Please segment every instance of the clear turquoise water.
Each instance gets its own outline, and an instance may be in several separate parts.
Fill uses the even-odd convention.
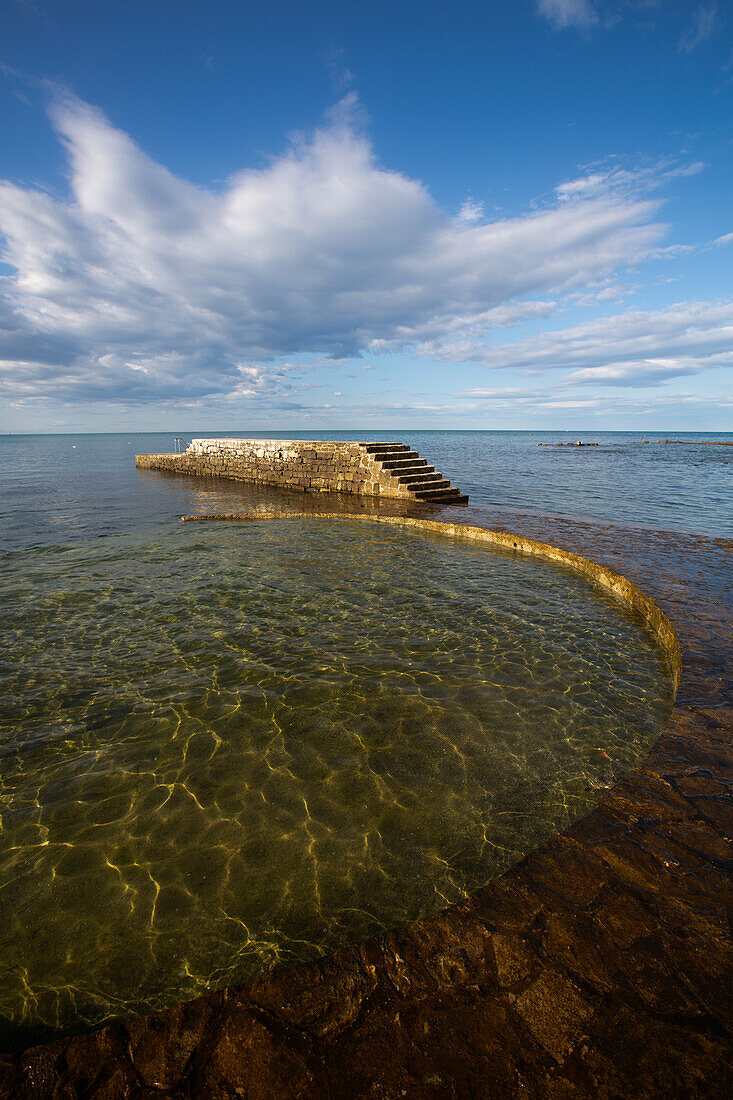
[[[484,883],[593,806],[616,777],[632,767],[667,721],[672,689],[662,656],[635,619],[572,572],[511,553],[360,521],[293,519],[238,525],[141,524],[140,531],[94,531],[80,478],[78,523],[63,542],[58,538],[5,553],[0,574],[0,819],[0,1037],[5,1046],[21,1045],[109,1018],[168,1005],[289,960],[308,958],[442,908]]]

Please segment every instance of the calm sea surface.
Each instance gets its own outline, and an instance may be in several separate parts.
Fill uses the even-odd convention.
[[[733,536],[733,447],[663,445],[663,438],[695,440],[723,439],[733,441],[733,433],[599,433],[467,431],[264,433],[261,438],[383,439],[408,442],[471,497],[471,504],[720,537]],[[132,434],[0,436],[0,547],[16,548],[145,529],[191,510],[192,485],[135,471],[134,453],[173,451],[173,434]],[[579,437],[600,443],[596,448],[537,447],[540,442],[568,441]],[[201,430],[185,436],[230,436],[258,434]]]
[[[17,1048],[107,1019],[156,1009],[291,960],[309,958],[442,908],[489,880],[596,804],[610,784],[634,767],[667,722],[673,695],[665,657],[637,619],[572,571],[497,549],[350,520],[285,519],[253,524],[181,525],[180,514],[304,504],[304,494],[135,470],[134,453],[173,450],[172,435],[4,436],[0,447],[0,1049]],[[726,537],[733,534],[732,449],[632,443],[633,435],[595,435],[597,449],[544,448],[550,433],[387,432],[380,438],[408,441],[488,513],[507,509]]]

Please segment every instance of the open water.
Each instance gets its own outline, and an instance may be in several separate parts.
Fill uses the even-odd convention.
[[[698,534],[713,537],[733,537],[733,447],[664,445],[662,439],[733,440],[733,433],[595,433],[488,431],[390,431],[372,432],[260,433],[262,438],[384,439],[409,443],[468,495],[472,505]],[[20,547],[73,538],[136,531],[192,510],[192,488],[181,481],[136,473],[132,456],[139,452],[165,452],[174,450],[174,434],[173,433],[0,436],[0,547]],[[577,448],[536,446],[579,438],[600,443],[598,447]],[[201,429],[184,436],[254,436],[258,433]]]
[[[4,436],[0,444],[0,1046],[20,1046],[118,1016],[167,1005],[289,960],[310,957],[441,908],[484,883],[597,803],[609,785],[638,761],[667,721],[672,688],[663,656],[637,620],[573,572],[508,552],[372,524],[292,518],[249,525],[180,525],[180,513],[282,506],[293,494],[134,470],[134,452],[173,449],[170,436]],[[731,455],[727,448],[628,447],[618,438],[591,449],[537,448],[538,436],[520,433],[386,433],[381,438],[406,439],[478,503],[728,536]]]

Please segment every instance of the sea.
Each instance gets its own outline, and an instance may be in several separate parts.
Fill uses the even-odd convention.
[[[733,432],[582,432],[386,430],[261,433],[202,429],[178,435],[188,443],[194,437],[230,437],[407,442],[463,491],[481,510],[519,512],[635,528],[656,529],[720,538],[733,537],[733,446],[689,446],[715,440],[733,443]],[[0,552],[144,530],[178,518],[184,512],[195,511],[196,479],[164,477],[134,468],[134,454],[174,451],[174,433],[127,433],[0,436]],[[598,443],[592,447],[560,447],[555,444],[579,441]],[[688,445],[667,443],[668,438]]]
[[[317,524],[276,518],[261,524],[180,524],[182,513],[386,510],[391,505],[135,469],[135,453],[174,451],[173,433],[0,436],[0,1052],[24,1047],[116,1018],[158,1009],[287,962],[311,958],[435,911],[485,883],[596,805],[610,785],[636,765],[668,720],[674,692],[665,657],[639,620],[573,573],[523,556],[336,516]],[[497,431],[371,431],[279,434],[275,437],[377,440],[407,442],[471,498],[468,507],[405,506],[436,518],[517,529],[543,516],[616,534],[631,546],[659,530],[661,544],[717,541],[727,559],[733,532],[733,447],[693,445],[733,435],[585,433],[592,447],[559,447],[577,434]],[[248,435],[202,429],[182,437]]]

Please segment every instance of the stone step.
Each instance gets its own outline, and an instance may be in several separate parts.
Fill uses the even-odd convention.
[[[414,472],[412,468],[407,467],[406,469],[402,470],[401,469],[386,471],[389,473],[399,481],[402,483],[401,478]],[[419,473],[430,474],[435,473],[433,466],[421,466],[418,471]],[[408,484],[407,488],[412,488],[412,486]]]
[[[385,462],[398,460],[404,457],[412,457],[414,453],[408,450],[404,451],[398,451],[381,452],[372,452],[367,456],[378,462]]]
[[[432,471],[435,467],[428,467],[427,461],[421,458],[399,459],[392,459],[383,463],[383,468],[392,473],[399,471],[427,472],[428,470]]]
[[[411,485],[413,493],[417,496],[421,493],[434,493],[439,489],[452,489],[457,486],[451,485],[447,477],[439,477],[438,481],[417,485]]]
[[[409,471],[397,475],[398,482],[407,486],[417,488],[424,484],[426,488],[428,483],[441,480],[444,475],[440,472],[430,472],[426,473],[422,471],[414,472]]]
[[[409,451],[395,453],[391,452],[383,456],[381,454],[372,456],[381,461],[384,466],[388,468],[393,464],[420,459],[421,457],[417,451]]]
[[[456,503],[467,503],[468,497],[461,494],[457,488],[452,487],[450,488],[417,490],[415,493],[416,498],[425,502]]]
[[[394,442],[376,442],[361,444],[370,456],[381,463],[383,469],[398,481],[417,500],[445,504],[468,503],[468,498],[447,479],[407,444]]]
[[[412,490],[417,495],[423,492],[429,491],[442,490],[453,488],[449,480],[443,478],[442,475],[438,475],[432,480],[407,485],[406,487]]]

